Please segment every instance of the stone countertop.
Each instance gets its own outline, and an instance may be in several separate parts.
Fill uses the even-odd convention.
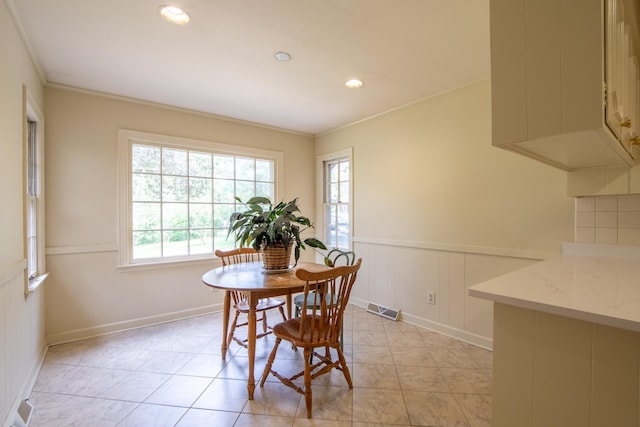
[[[524,268],[473,286],[469,290],[469,295],[487,300],[629,330],[640,332],[640,247],[588,244],[565,243],[561,254]]]

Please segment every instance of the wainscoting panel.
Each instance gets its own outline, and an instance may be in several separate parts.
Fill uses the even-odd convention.
[[[444,249],[427,245],[393,241],[369,241],[358,238],[353,246],[356,254],[364,259],[357,283],[352,292],[352,303],[363,307],[370,302],[394,309],[400,310],[400,320],[408,322],[444,333],[491,349],[493,332],[493,303],[468,296],[468,288],[476,284],[534,263],[543,258],[530,252],[506,251],[497,251],[493,248],[458,248]],[[427,292],[436,292],[435,304],[428,304]]]

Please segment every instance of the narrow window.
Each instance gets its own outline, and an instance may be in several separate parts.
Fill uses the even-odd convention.
[[[25,131],[25,216],[24,224],[26,271],[28,280],[25,292],[28,293],[33,291],[46,279],[44,249],[44,190],[43,186],[44,170],[43,142],[42,116],[35,107],[30,98],[26,95],[29,100],[27,104]]]
[[[347,249],[351,249],[352,223],[352,198],[351,191],[352,187],[351,160],[350,149],[348,153],[337,153],[337,157],[327,156],[322,161],[323,178],[324,238],[328,247]]]

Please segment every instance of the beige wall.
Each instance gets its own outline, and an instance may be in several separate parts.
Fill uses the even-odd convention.
[[[300,197],[302,210],[312,216],[314,209],[314,156],[313,137],[261,127],[185,111],[57,87],[46,87],[47,129],[47,261],[52,281],[47,284],[46,319],[49,342],[57,342],[114,330],[210,311],[221,303],[221,294],[212,292],[201,283],[201,274],[218,265],[215,261],[139,271],[117,270],[117,133],[120,128],[159,134],[280,151],[284,153],[284,198]]]
[[[354,202],[354,230],[355,248],[370,259],[364,259],[363,272],[354,293],[355,301],[370,301],[402,310],[404,319],[471,340],[491,337],[492,323],[491,305],[466,296],[466,289],[471,285],[525,265],[561,249],[561,242],[573,241],[573,200],[566,196],[566,173],[555,168],[491,146],[490,84],[488,80],[437,96],[318,137],[315,154],[320,155],[353,146]],[[436,306],[426,304],[426,290],[437,291]],[[485,339],[477,341],[489,345]]]
[[[23,125],[24,121],[23,90],[25,85],[38,108],[42,110],[42,86],[4,1],[0,3],[0,195],[2,203],[0,218],[0,235],[2,240],[0,250],[0,422],[13,421],[13,413],[18,402],[28,394],[29,383],[37,371],[44,349],[44,303],[41,289],[25,298],[25,263],[23,245],[24,232],[23,227]]]

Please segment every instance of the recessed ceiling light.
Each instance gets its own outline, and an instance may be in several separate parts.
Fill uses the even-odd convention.
[[[362,87],[364,84],[364,82],[360,80],[356,79],[352,79],[345,82],[345,85],[346,87],[351,89],[358,88]]]
[[[291,59],[291,55],[286,52],[280,51],[274,54],[275,59],[279,61],[287,61]]]
[[[186,11],[176,6],[162,6],[160,9],[160,13],[163,18],[168,22],[180,25],[186,25],[190,20],[190,18]]]

